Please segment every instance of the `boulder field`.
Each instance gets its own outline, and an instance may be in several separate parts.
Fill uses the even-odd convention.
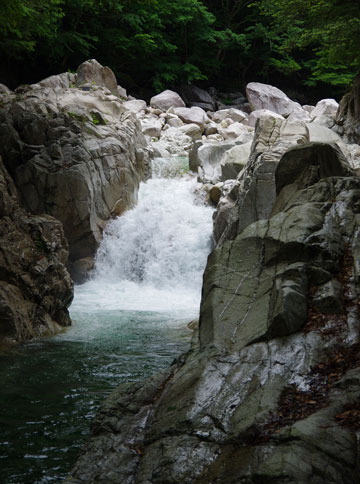
[[[66,265],[79,280],[90,267],[105,221],[135,204],[138,185],[150,175],[150,157],[189,156],[190,169],[196,172],[216,210],[214,217],[215,250],[210,254],[204,276],[199,322],[189,352],[179,357],[167,371],[144,382],[120,386],[103,404],[92,426],[92,435],[65,483],[70,484],[210,484],[282,484],[354,484],[360,481],[359,449],[360,429],[360,196],[358,128],[359,84],[338,104],[332,99],[321,100],[316,106],[301,106],[275,87],[253,82],[247,86],[247,100],[236,94],[233,106],[224,106],[210,94],[184,87],[183,92],[164,91],[147,102],[128,96],[109,69],[92,60],[81,65],[76,74],[59,74],[31,86],[20,86],[14,93],[1,85],[0,134],[1,171],[0,226],[3,235],[0,250],[0,310],[1,334],[19,341],[53,332],[70,323],[67,309],[72,299],[72,284]]]

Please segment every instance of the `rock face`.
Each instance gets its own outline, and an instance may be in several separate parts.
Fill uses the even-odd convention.
[[[22,341],[38,336],[53,334],[59,331],[62,327],[70,324],[68,309],[73,297],[73,288],[71,279],[65,267],[68,255],[67,244],[63,231],[61,223],[49,215],[31,215],[21,208],[17,196],[17,191],[0,158],[0,318],[0,342]]]
[[[306,127],[288,125],[284,122],[269,123],[261,120],[248,165],[247,185],[239,180],[241,186],[238,203],[241,218],[244,213],[244,200],[252,182],[256,193],[252,203],[259,208],[260,185],[270,196],[261,216],[256,212],[220,246],[210,255],[205,273],[198,334],[188,355],[178,360],[168,372],[145,383],[120,387],[104,404],[93,425],[93,435],[84,453],[79,459],[67,483],[183,484],[239,484],[275,483],[292,484],[356,484],[360,479],[358,460],[360,377],[360,315],[359,310],[360,256],[360,183],[337,149],[331,145],[306,143]]]
[[[94,255],[105,223],[113,215],[118,215],[135,204],[139,182],[149,175],[149,156],[139,120],[124,107],[119,97],[111,95],[110,91],[98,85],[90,87],[90,91],[75,88],[53,87],[40,87],[36,86],[23,94],[7,97],[7,102],[0,113],[0,153],[8,170],[13,178],[27,210],[34,214],[48,213],[61,221],[69,244],[71,262]],[[94,66],[92,61],[79,68],[78,78],[88,79]],[[107,70],[101,70],[105,85],[108,79],[112,79]]]
[[[255,221],[269,216],[276,197],[274,179],[277,165],[284,152],[291,147],[309,142],[308,131],[304,123],[293,123],[283,120],[270,117],[259,118],[247,166],[242,171],[237,186],[227,196],[220,200],[214,220],[214,235],[216,242],[220,244],[229,239],[233,238],[243,230],[246,226]]]
[[[104,87],[110,90],[113,95],[118,95],[118,87],[116,78],[112,70],[108,66],[103,66],[98,62],[94,58],[81,64],[77,70],[77,78],[76,85],[79,87],[94,84],[101,87]]]
[[[360,144],[360,74],[355,78],[351,92],[345,95],[342,99],[340,103],[336,119],[339,126],[339,130],[340,134],[344,135],[344,139],[348,142],[353,143]]]

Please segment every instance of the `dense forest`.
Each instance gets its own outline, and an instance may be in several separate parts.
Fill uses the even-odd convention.
[[[131,92],[144,94],[190,82],[206,87],[213,85],[224,90],[243,89],[246,83],[253,80],[272,83],[298,94],[304,93],[308,96],[341,96],[360,70],[360,0],[12,0],[0,4],[0,44],[1,58],[0,81],[13,88],[20,83],[30,83],[52,74],[74,69],[85,59],[94,58],[113,69],[120,83]]]

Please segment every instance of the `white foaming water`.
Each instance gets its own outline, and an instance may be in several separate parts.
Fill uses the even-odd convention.
[[[201,293],[202,277],[211,243],[212,225],[212,209],[196,201],[194,193],[197,184],[195,179],[188,176],[179,178],[154,178],[140,185],[139,199],[136,207],[108,224],[104,233],[104,237],[97,254],[95,269],[92,279],[76,289],[76,296],[72,307],[73,311],[103,311],[128,310],[178,313],[185,317],[194,317],[198,311]],[[169,173],[169,163],[164,160],[163,165],[157,160],[156,171]],[[174,167],[174,172],[179,173],[179,163],[183,163],[182,159]]]

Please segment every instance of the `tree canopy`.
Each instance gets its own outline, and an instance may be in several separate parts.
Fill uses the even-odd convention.
[[[339,92],[344,91],[360,68],[360,0],[14,0],[0,4],[0,53],[7,69],[18,69],[18,76],[23,81],[32,82],[31,75],[46,75],[74,68],[87,58],[94,57],[114,70],[120,82],[131,89],[146,87],[158,90],[186,82],[197,82],[242,88],[250,80],[282,83],[311,88],[330,86]]]

